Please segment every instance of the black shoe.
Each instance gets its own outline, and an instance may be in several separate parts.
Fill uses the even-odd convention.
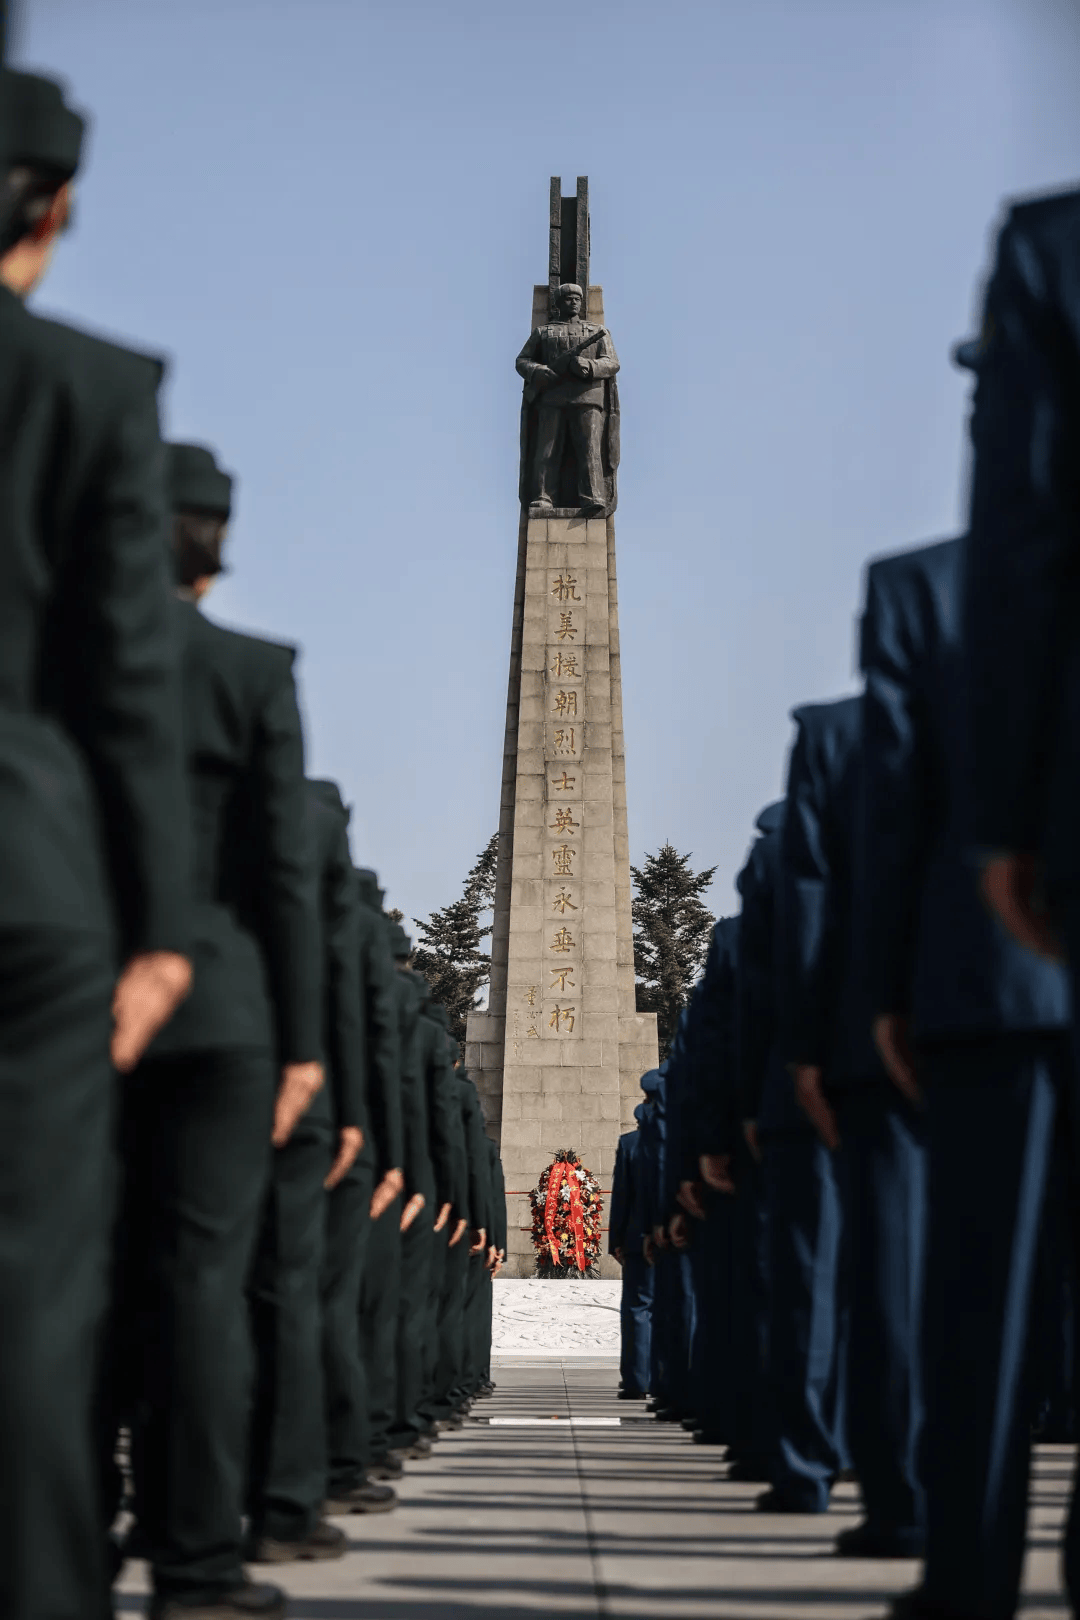
[[[681,1411],[675,1408],[669,1407],[662,1407],[654,1411],[654,1415],[657,1421],[667,1423],[681,1423],[683,1415]]]
[[[258,1620],[282,1620],[286,1612],[286,1601],[284,1592],[276,1586],[247,1582],[215,1598],[190,1600],[173,1597],[155,1597],[150,1604],[150,1620],[236,1620],[237,1616],[258,1617]]]
[[[834,1483],[858,1483],[858,1476],[854,1468],[849,1467],[838,1470],[834,1478]]]
[[[621,1400],[633,1400],[638,1401],[647,1399],[644,1392],[628,1390],[621,1388],[617,1391],[617,1398]]]
[[[696,1416],[686,1416],[680,1419],[680,1426],[688,1432],[692,1433],[698,1429],[699,1425],[699,1421]]]
[[[695,1444],[702,1445],[719,1445],[724,1444],[723,1438],[714,1432],[702,1427],[695,1427],[692,1431],[692,1439]]]
[[[365,1483],[327,1499],[323,1505],[323,1512],[331,1517],[352,1513],[377,1513],[390,1511],[398,1505],[397,1493],[390,1487],[382,1484]],[[343,1532],[335,1531],[338,1536],[345,1540]]]
[[[771,1474],[766,1464],[749,1459],[740,1459],[731,1465],[725,1478],[730,1482],[745,1483],[769,1483]]]
[[[433,1448],[430,1440],[421,1435],[408,1446],[391,1448],[389,1455],[402,1463],[408,1460],[422,1460],[431,1456]]]
[[[755,1508],[760,1512],[780,1514],[815,1514],[826,1511],[788,1494],[779,1488],[774,1486],[757,1498]]]
[[[377,1459],[366,1469],[366,1476],[368,1480],[377,1480],[397,1479],[403,1476],[404,1468],[401,1459],[388,1452],[384,1456]]]
[[[923,1558],[925,1551],[925,1535],[916,1529],[878,1530],[864,1522],[839,1533],[836,1539],[835,1550],[837,1556],[876,1559]]]
[[[455,1412],[450,1417],[437,1420],[436,1424],[436,1428],[440,1431],[460,1430],[464,1425],[464,1419]]]
[[[245,1550],[245,1557],[248,1562],[277,1564],[298,1561],[327,1561],[345,1556],[349,1542],[343,1531],[320,1520],[306,1537],[296,1540],[283,1540],[266,1536],[250,1537]]]
[[[925,1597],[921,1587],[899,1595],[894,1601],[889,1611],[890,1620],[965,1620],[957,1611],[943,1608],[928,1601]]]

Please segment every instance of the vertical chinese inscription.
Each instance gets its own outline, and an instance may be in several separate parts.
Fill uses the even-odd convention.
[[[580,910],[584,871],[582,775],[586,725],[585,656],[588,569],[552,566],[547,576],[548,610],[544,683],[546,780],[544,789],[545,863],[545,904],[542,952],[544,966],[542,1035],[563,1040],[584,1032],[581,1000],[583,989],[582,932]]]

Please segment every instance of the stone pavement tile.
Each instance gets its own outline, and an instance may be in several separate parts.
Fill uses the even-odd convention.
[[[836,1531],[858,1519],[857,1490],[841,1486],[828,1516],[761,1516],[753,1506],[762,1487],[729,1485],[722,1479],[721,1448],[695,1447],[684,1431],[645,1418],[642,1406],[616,1400],[617,1369],[609,1362],[537,1360],[526,1365],[495,1364],[496,1396],[475,1404],[475,1418],[439,1442],[430,1461],[410,1466],[396,1514],[341,1520],[353,1543],[346,1559],[267,1572],[290,1592],[292,1620],[529,1620],[548,1612],[633,1620],[875,1620],[884,1615],[890,1595],[916,1583],[916,1563],[837,1560],[830,1552]],[[1068,1611],[1060,1594],[1058,1540],[1073,1467],[1073,1447],[1046,1447],[1036,1457],[1022,1620],[1062,1620]],[[145,1573],[137,1566],[126,1576],[117,1600],[120,1617],[144,1612]],[[571,1426],[570,1419],[619,1418],[619,1427]],[[546,1420],[506,1427],[488,1421],[499,1416]]]

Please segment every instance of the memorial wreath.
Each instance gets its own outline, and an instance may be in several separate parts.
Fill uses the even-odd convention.
[[[596,1277],[601,1250],[602,1199],[599,1181],[581,1162],[574,1150],[561,1150],[541,1175],[537,1188],[530,1193],[533,1213],[532,1236],[537,1258],[537,1274],[542,1277]]]

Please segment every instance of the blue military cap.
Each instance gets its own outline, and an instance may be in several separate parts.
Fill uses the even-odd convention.
[[[782,826],[786,800],[781,799],[773,802],[763,808],[755,820],[755,828],[764,833],[768,833],[779,830]]]
[[[953,345],[950,351],[950,358],[957,367],[977,372],[981,366],[984,350],[983,336],[980,336],[959,341]]]
[[[640,1083],[641,1089],[648,1095],[654,1093],[660,1089],[662,1078],[662,1073],[660,1067],[646,1072],[641,1078]]]
[[[647,1116],[648,1110],[648,1103],[644,1101],[634,1106],[633,1115],[638,1124],[642,1124]]]

